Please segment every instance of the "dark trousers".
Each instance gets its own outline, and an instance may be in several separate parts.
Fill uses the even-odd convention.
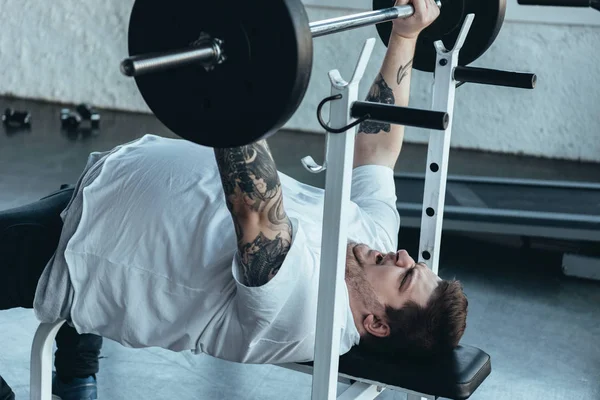
[[[52,194],[34,203],[21,207],[0,212],[0,310],[15,308],[32,308],[38,281],[46,265],[56,250],[62,227],[61,212],[65,209],[73,194],[73,188],[67,188]],[[74,377],[84,377],[98,373],[99,368],[98,361],[103,339],[95,335],[77,333],[74,328],[65,323],[60,329],[56,338],[57,350],[55,354],[55,365],[58,376],[63,379]],[[0,400],[12,400],[10,387],[0,377]]]

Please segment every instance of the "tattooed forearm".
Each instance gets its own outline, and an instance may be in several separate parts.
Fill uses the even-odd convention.
[[[281,186],[275,163],[265,140],[250,145],[236,148],[215,149],[215,155],[219,169],[227,205],[232,215],[238,243],[238,247],[246,284],[250,286],[261,286],[275,276],[282,264],[291,245],[292,233],[292,225],[284,210]],[[245,218],[250,215],[255,215],[259,218]]]
[[[369,92],[366,101],[388,104],[395,104],[395,97],[393,91],[385,81],[381,73],[377,77]],[[359,131],[368,134],[376,134],[380,132],[390,132],[391,128],[391,124],[374,121],[366,121],[361,124]],[[412,59],[406,64],[399,67],[397,74],[396,82],[399,86],[409,73],[413,63]]]
[[[367,97],[366,101],[371,102],[375,102],[387,104],[395,104],[395,99],[393,91],[388,85],[380,73],[371,88]],[[360,124],[359,131],[368,134],[376,134],[381,131],[390,132],[391,126],[390,124],[376,121],[366,121]]]
[[[413,63],[413,62],[412,58],[406,65],[400,67],[398,72],[397,75],[397,84],[400,85],[403,80],[408,74]]]

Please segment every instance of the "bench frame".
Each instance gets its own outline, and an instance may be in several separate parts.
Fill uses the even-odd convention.
[[[308,171],[316,173],[326,171],[326,183],[324,204],[320,280],[318,297],[317,326],[314,367],[298,364],[285,364],[279,366],[313,375],[312,398],[316,400],[364,400],[376,398],[385,388],[406,392],[408,396],[407,400],[436,399],[434,394],[418,393],[405,388],[400,388],[339,373],[340,322],[339,317],[343,305],[336,299],[344,284],[346,246],[347,242],[347,211],[349,206],[356,126],[343,133],[327,135],[326,158],[323,166],[318,166],[310,156],[301,160]],[[432,110],[447,112],[450,118],[446,131],[430,131],[423,205],[422,210],[419,261],[424,263],[437,274],[438,268],[448,163],[451,136],[456,82],[452,73],[458,64],[459,52],[466,38],[474,17],[471,13],[465,20],[453,50],[446,49],[441,41],[434,43],[437,55],[433,87],[433,99]],[[65,321],[53,323],[41,323],[34,337],[31,355],[30,392],[32,400],[51,400],[53,345],[57,332]],[[330,124],[334,127],[346,126],[353,122],[350,113],[351,106],[358,98],[359,85],[368,63],[376,40],[370,37],[365,43],[350,82],[344,80],[338,70],[329,71],[329,77],[332,87],[332,95],[342,95],[341,99],[330,103]],[[337,384],[340,379],[354,381],[349,388],[338,396]],[[434,216],[427,215],[428,209],[434,209]],[[437,169],[429,168],[436,163]]]
[[[354,152],[354,144],[357,127],[355,126],[340,134],[327,133],[326,159],[323,167],[315,168],[312,158],[306,157],[303,161],[307,171],[319,173],[326,170],[325,197],[323,219],[321,262],[317,315],[317,327],[312,392],[312,399],[331,400],[337,398],[337,382],[339,364],[340,326],[339,316],[343,305],[336,300],[344,282],[347,239],[347,209],[350,203],[350,193]],[[465,19],[454,48],[450,50],[446,49],[442,41],[435,42],[436,55],[436,65],[434,77],[432,110],[446,112],[450,118],[446,131],[430,131],[422,213],[419,259],[437,274],[442,228],[455,96],[457,83],[454,77],[454,69],[458,64],[459,54],[475,16],[470,13]],[[341,94],[341,99],[330,103],[330,124],[335,128],[348,125],[352,122],[351,107],[358,98],[358,87],[368,63],[374,44],[374,39],[369,39],[365,42],[351,81],[345,82],[337,69],[329,72],[332,96]],[[375,398],[380,392],[371,387],[357,393],[357,399]],[[414,400],[425,396],[421,394],[409,394],[408,400]],[[435,212],[429,217],[427,210]],[[434,163],[438,168],[430,168]],[[351,398],[342,394],[342,398]],[[367,392],[374,395],[367,397]]]

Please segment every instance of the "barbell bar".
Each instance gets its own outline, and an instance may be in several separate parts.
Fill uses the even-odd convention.
[[[228,44],[217,38],[207,38],[203,40],[199,40],[188,48],[158,53],[132,56],[122,61],[121,66],[121,71],[125,76],[133,77],[194,63],[198,63],[208,70],[225,61],[227,57],[222,48]],[[413,5],[398,6],[323,20],[313,22],[309,24],[311,35],[315,38],[340,32],[390,21],[401,18],[407,18],[413,15],[415,11]],[[441,8],[443,3],[439,0],[435,3]]]

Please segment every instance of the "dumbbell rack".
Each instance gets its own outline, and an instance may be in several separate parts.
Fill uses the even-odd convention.
[[[343,304],[338,300],[344,284],[347,241],[347,219],[350,196],[356,125],[340,134],[327,133],[326,160],[323,167],[317,167],[309,156],[302,161],[309,172],[326,172],[326,179],[322,235],[321,262],[318,298],[317,325],[312,392],[312,400],[346,399],[371,399],[377,397],[384,388],[357,381],[342,396],[337,397],[340,337],[340,315],[344,315]],[[466,17],[453,50],[447,50],[441,40],[435,43],[437,55],[434,81],[432,110],[448,113],[450,118],[447,128],[442,131],[431,131],[429,140],[420,241],[419,261],[425,263],[437,274],[439,258],[448,163],[451,137],[456,81],[453,73],[458,64],[459,54],[475,16],[471,14]],[[334,126],[348,126],[351,122],[351,108],[358,98],[358,87],[367,66],[375,41],[369,38],[364,45],[352,78],[349,82],[344,81],[337,69],[329,72],[333,95],[341,95],[341,99],[332,102],[330,108],[330,124]],[[407,400],[434,399],[430,395],[410,392]]]

